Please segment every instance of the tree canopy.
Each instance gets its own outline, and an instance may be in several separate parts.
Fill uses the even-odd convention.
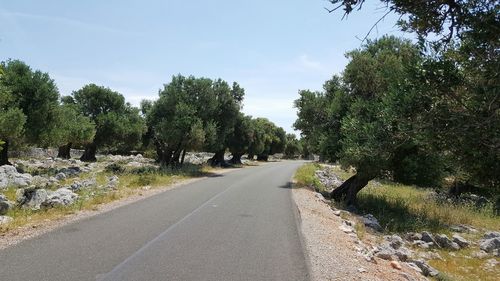
[[[1,63],[2,73],[0,81],[0,96],[1,94],[0,105],[2,111],[0,115],[1,122],[0,137],[4,143],[2,151],[2,156],[0,160],[0,165],[8,163],[8,147],[11,142],[22,142],[28,144],[34,144],[42,146],[46,146],[54,143],[57,138],[57,111],[59,104],[59,92],[54,82],[49,75],[38,70],[34,71],[26,64],[18,60],[9,60]]]
[[[89,84],[77,91],[73,92],[71,96],[64,99],[67,104],[75,107],[79,113],[88,118],[95,124],[96,128],[95,134],[91,142],[85,146],[85,151],[81,158],[82,161],[96,161],[95,155],[98,147],[112,151],[125,151],[130,150],[138,146],[145,128],[143,119],[139,116],[139,109],[133,107],[127,103],[122,95],[108,88],[93,84]]]

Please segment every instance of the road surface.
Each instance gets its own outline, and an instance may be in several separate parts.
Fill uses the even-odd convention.
[[[294,172],[303,162],[287,161],[242,169],[182,186],[108,212],[67,225],[33,239],[0,251],[0,281],[30,280],[118,280],[122,281],[163,280],[309,280],[308,268],[297,225],[296,208],[292,200],[289,182]]]

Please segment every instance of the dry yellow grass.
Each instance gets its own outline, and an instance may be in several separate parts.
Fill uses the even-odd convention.
[[[377,218],[386,233],[402,233],[427,230],[432,232],[450,234],[450,225],[465,224],[470,225],[480,230],[478,234],[463,234],[464,238],[474,241],[478,241],[485,230],[500,230],[500,217],[494,214],[493,203],[479,209],[472,205],[438,201],[433,195],[434,191],[429,188],[414,187],[383,180],[379,182],[371,182],[358,195],[357,208],[362,213],[371,213]],[[439,251],[444,260],[431,260],[430,264],[443,273],[435,280],[500,280],[500,267],[497,265],[489,268],[485,267],[487,259],[472,258],[472,253],[480,249],[475,245],[470,248],[455,252]],[[316,169],[320,169],[319,165],[310,164],[304,168],[298,170],[299,179],[305,179],[306,185],[314,182],[313,176]],[[338,176],[345,180],[353,174],[334,165],[333,170]],[[489,257],[499,263],[500,259]],[[336,207],[341,207],[339,203],[335,203]]]
[[[81,210],[94,210],[98,209],[100,205],[108,203],[134,195],[140,194],[143,187],[147,186],[149,190],[152,189],[169,186],[185,179],[207,175],[217,171],[217,169],[205,166],[201,166],[186,165],[185,168],[174,170],[158,171],[158,172],[139,174],[125,173],[119,175],[119,186],[114,190],[108,190],[98,186],[105,186],[108,178],[113,173],[104,172],[81,175],[80,180],[94,176],[98,185],[95,187],[78,191],[79,199],[73,204],[69,206],[62,206],[54,208],[35,210],[16,208],[11,209],[7,214],[15,220],[7,224],[0,226],[0,234],[23,226],[30,225],[35,226],[43,222],[56,220]],[[2,193],[9,199],[9,200],[16,202],[16,188],[9,188]],[[75,180],[73,179],[67,179],[62,183],[70,184]]]

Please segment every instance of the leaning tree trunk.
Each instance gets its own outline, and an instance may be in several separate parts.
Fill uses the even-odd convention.
[[[239,153],[233,153],[232,155],[232,159],[229,161],[233,164],[237,164],[235,165],[242,164],[241,159],[241,158],[243,154]]]
[[[371,176],[367,176],[357,173],[356,175],[352,176],[341,185],[335,189],[329,194],[331,198],[337,201],[344,201],[348,206],[354,204],[356,200],[356,197],[359,191],[367,185],[370,180],[375,178]]]
[[[70,142],[69,144],[63,145],[58,148],[58,153],[57,157],[59,158],[66,159],[70,159],[71,157],[70,153],[71,151],[72,143]]]
[[[85,146],[85,149],[83,154],[80,158],[81,161],[88,162],[95,162],[97,161],[96,157],[97,145],[93,142]]]
[[[227,166],[226,161],[225,163],[224,156],[225,150],[219,150],[221,151],[217,151],[212,158],[209,159],[209,164],[210,162],[211,166]]]
[[[5,140],[3,146],[2,144],[2,149],[0,152],[0,166],[5,165],[11,165],[11,164],[8,160],[8,153],[9,141]]]

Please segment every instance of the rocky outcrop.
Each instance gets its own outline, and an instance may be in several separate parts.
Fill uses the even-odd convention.
[[[40,189],[32,187],[30,188],[22,189],[18,189],[16,193],[16,200],[20,207],[33,209],[35,210],[40,209],[41,205],[46,201],[48,194],[46,190],[44,189]]]
[[[421,271],[424,276],[429,276],[433,277],[438,275],[439,273],[439,271],[438,271],[429,265],[423,260],[421,259],[417,259],[419,260],[413,260],[411,263],[417,266]]]
[[[469,247],[470,243],[470,242],[461,236],[457,234],[455,234],[452,236],[453,242],[454,242],[460,246],[460,248],[464,248]]]
[[[73,191],[77,191],[83,189],[84,189],[95,186],[97,185],[97,181],[96,178],[90,178],[88,179],[87,179],[79,181],[78,180],[74,182],[71,185],[64,187]]]
[[[435,237],[435,239],[436,243],[439,247],[454,250],[459,250],[460,248],[460,246],[456,243],[452,241],[444,234],[440,234]]]
[[[320,182],[324,187],[326,192],[330,192],[334,189],[341,185],[344,182],[334,173],[333,173],[332,169],[331,169],[327,167],[324,168],[316,171],[315,174],[318,179]]]
[[[14,205],[14,203],[10,201],[2,194],[0,194],[0,215],[5,215]]]
[[[45,201],[41,204],[43,207],[47,207],[66,206],[73,204],[78,198],[78,194],[77,194],[66,188],[61,188],[54,191],[49,191]]]
[[[493,237],[495,238],[484,239],[480,241],[480,249],[486,252],[487,253],[491,253],[496,252],[496,254],[497,256],[500,249],[500,237]]]
[[[367,214],[362,217],[363,221],[365,226],[369,227],[377,231],[382,231],[382,228],[377,219],[371,214]]]
[[[26,187],[30,185],[33,177],[29,174],[21,173],[18,172],[14,166],[8,165],[2,165],[4,166],[0,166],[0,189],[4,189],[8,187],[8,186],[19,187]]]

